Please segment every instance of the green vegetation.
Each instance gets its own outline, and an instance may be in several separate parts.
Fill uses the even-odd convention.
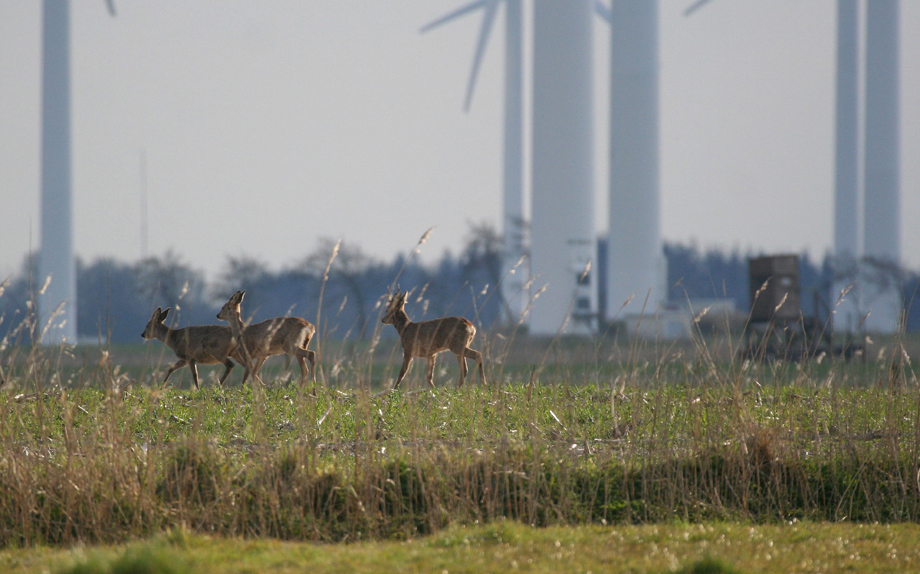
[[[39,548],[0,550],[0,570],[14,574],[49,572],[56,574],[187,573],[315,572],[321,573],[420,572],[477,573],[526,572],[537,573],[574,572],[710,573],[887,572],[915,571],[920,560],[920,526],[913,524],[892,525],[792,523],[768,525],[729,523],[632,525],[534,528],[508,521],[482,526],[455,526],[428,537],[399,541],[372,541],[333,545],[217,537],[195,534],[179,529],[125,545],[67,549]]]
[[[491,386],[453,387],[458,366],[450,357],[440,359],[436,393],[426,390],[419,365],[397,393],[387,393],[400,363],[395,341],[376,337],[367,342],[317,341],[320,385],[303,388],[293,383],[278,360],[262,372],[269,387],[239,386],[240,368],[223,388],[214,383],[219,367],[202,367],[203,389],[190,390],[188,370],[176,372],[169,386],[160,385],[166,365],[175,360],[162,345],[61,348],[6,346],[0,352],[0,571],[57,573],[338,572],[406,571],[411,572],[741,572],[894,571],[916,569],[920,552],[920,387],[909,357],[918,349],[918,339],[892,338],[868,343],[861,360],[757,363],[737,360],[730,333],[671,343],[602,339],[515,339],[514,332],[480,334]]]
[[[380,393],[399,363],[368,360],[361,350],[326,346],[327,386],[218,387],[208,383],[200,392],[151,385],[161,374],[150,370],[138,377],[121,372],[108,358],[74,369],[62,385],[59,356],[38,349],[14,349],[6,371],[12,375],[0,397],[0,546],[115,543],[180,527],[215,536],[322,541],[404,539],[436,533],[452,525],[490,524],[508,520],[542,527],[556,525],[729,521],[768,523],[794,520],[898,523],[919,520],[920,392],[907,355],[895,340],[878,361],[848,364],[718,362],[710,346],[646,350],[630,348],[627,361],[608,363],[599,358],[610,350],[593,347],[595,360],[572,360],[579,347],[562,340],[555,346],[529,352],[547,358],[529,373],[492,361],[495,385],[420,391],[419,370],[400,393]]]

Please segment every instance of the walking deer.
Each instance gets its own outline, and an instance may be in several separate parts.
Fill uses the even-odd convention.
[[[305,319],[294,317],[280,317],[267,320],[253,325],[245,326],[241,316],[241,303],[246,291],[237,291],[229,298],[216,317],[228,322],[233,335],[238,341],[240,347],[237,352],[244,358],[243,364],[245,368],[243,379],[244,384],[250,374],[262,383],[258,375],[260,369],[267,358],[274,355],[285,354],[294,356],[300,365],[301,373],[301,384],[305,381],[307,369],[305,360],[310,362],[311,381],[316,382],[315,371],[315,352],[307,349],[311,339],[315,332],[315,327]]]
[[[171,308],[163,310],[159,307],[154,311],[141,336],[145,339],[157,339],[174,351],[179,361],[170,367],[163,382],[165,384],[172,373],[186,365],[190,368],[196,390],[200,388],[197,364],[224,364],[226,368],[219,380],[222,385],[235,365],[229,357],[240,360],[235,351],[237,344],[230,328],[218,325],[192,326],[179,329],[173,329],[163,324]]]
[[[463,317],[447,317],[414,323],[409,318],[404,309],[408,293],[399,291],[389,300],[381,323],[394,325],[399,334],[404,354],[402,367],[393,388],[398,388],[406,373],[414,357],[426,357],[428,361],[427,382],[434,389],[433,377],[436,355],[443,351],[449,350],[457,356],[460,367],[460,376],[457,388],[462,386],[469,369],[465,359],[470,358],[476,360],[482,384],[486,385],[482,356],[480,352],[469,347],[476,333],[475,325]]]

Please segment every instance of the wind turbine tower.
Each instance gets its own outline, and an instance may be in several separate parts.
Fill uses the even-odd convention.
[[[75,269],[72,240],[70,81],[70,33],[68,0],[44,0],[43,5],[41,189],[41,253],[39,265],[39,284],[50,278],[50,282],[38,300],[39,329],[43,328],[59,305],[64,303],[63,312],[53,320],[43,342],[53,344],[65,341],[75,344],[77,306]]]
[[[41,146],[41,252],[39,264],[39,284],[50,281],[38,300],[39,330],[52,321],[42,341],[47,344],[77,343],[77,299],[75,266],[73,252],[70,92],[70,25],[69,0],[43,0],[42,31],[42,111]],[[112,0],[107,0],[106,5],[111,16],[115,16],[115,8]],[[61,313],[54,314],[60,306]]]
[[[592,19],[595,4],[590,0],[536,0],[534,7],[532,210],[531,237],[531,272],[535,279],[534,288],[547,287],[535,303],[531,312],[530,331],[536,334],[555,334],[565,324],[568,333],[591,333],[595,327],[596,303],[592,274],[584,270],[596,260],[593,213]]]
[[[484,11],[472,67],[465,97],[464,110],[469,111],[480,66],[485,52],[492,26],[500,4],[505,4],[505,68],[504,105],[503,206],[502,231],[504,240],[502,292],[512,320],[522,316],[529,299],[525,284],[528,266],[526,261],[519,265],[526,253],[527,229],[524,211],[523,188],[523,39],[522,31],[523,21],[521,0],[478,0],[467,4],[421,28],[422,33],[477,10]]]
[[[855,280],[855,289],[836,310],[836,328],[852,331],[859,325],[870,331],[891,332],[896,329],[902,306],[901,296],[891,277],[879,277],[900,264],[899,111],[899,0],[869,0],[865,2],[865,61],[863,157],[859,156],[859,115],[860,3],[856,0],[838,0],[835,161],[834,249],[839,271],[849,267],[857,272],[855,277],[841,278],[842,284]],[[683,13],[690,14],[711,0],[697,0]],[[835,304],[841,285],[833,286],[831,302]],[[863,183],[862,207],[859,200],[860,175]],[[862,243],[859,239],[860,222],[862,226]],[[861,161],[863,166],[862,174],[858,168]]]
[[[836,103],[835,166],[835,215],[834,244],[836,257],[852,260],[859,256],[858,235],[858,102],[858,23],[857,0],[838,0]]]
[[[660,238],[659,177],[658,72],[658,0],[612,0],[610,21],[612,30],[611,73],[610,168],[607,303],[607,319],[612,319],[622,310],[629,314],[640,312],[648,294],[646,313],[653,314],[666,296],[662,247]],[[625,309],[620,306],[631,297],[632,301]]]
[[[862,295],[871,311],[865,321],[865,328],[870,331],[891,333],[897,329],[903,302],[897,277],[900,264],[899,131],[899,0],[869,0],[866,7],[866,68],[864,164],[864,226],[863,255],[866,259]]]
[[[864,255],[896,264],[900,263],[899,178],[899,54],[898,0],[872,0],[867,2],[866,23],[866,50],[865,207]]]

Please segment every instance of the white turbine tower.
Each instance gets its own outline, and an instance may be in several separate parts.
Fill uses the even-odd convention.
[[[865,172],[865,212],[864,255],[897,264],[900,260],[899,179],[899,5],[898,0],[872,0],[867,3],[866,21]]]
[[[838,263],[843,266],[865,257],[889,266],[900,265],[899,132],[899,0],[870,0],[866,2],[864,157],[859,158],[859,13],[857,0],[838,0],[835,161],[834,247]],[[869,330],[890,332],[895,329],[901,308],[900,293],[879,275],[880,269],[859,263],[859,280],[849,302],[838,308],[836,327],[853,330],[871,309],[864,326]],[[863,194],[862,211],[859,207],[859,164],[862,160]],[[711,0],[697,0],[684,13],[688,15]],[[835,285],[831,297],[832,305],[839,293],[839,285]],[[858,233],[861,222],[863,231],[862,250]],[[861,300],[853,306],[853,298]]]
[[[527,270],[526,263],[511,271],[526,254],[527,230],[524,214],[523,187],[523,116],[522,11],[521,0],[476,0],[432,22],[420,30],[424,32],[481,8],[484,12],[465,98],[464,110],[469,111],[479,70],[499,4],[504,3],[506,8],[504,113],[503,206],[502,232],[504,240],[502,293],[512,319],[519,318],[526,308],[529,297],[525,289]]]
[[[546,286],[546,290],[535,303],[531,315],[530,330],[536,334],[555,334],[564,323],[569,333],[591,333],[596,313],[596,300],[593,276],[583,272],[596,259],[593,210],[592,19],[595,4],[590,0],[536,0],[534,10],[533,131],[531,254],[531,272],[535,279],[534,287]]]
[[[837,13],[836,112],[834,206],[834,271],[837,276],[832,284],[828,299],[835,305],[834,324],[835,329],[851,332],[862,322],[859,301],[860,290],[849,285],[857,278],[849,273],[858,270],[857,261],[861,254],[859,239],[860,218],[859,213],[859,35],[858,0],[838,0]],[[838,302],[839,295],[846,290],[849,294]]]
[[[896,330],[903,305],[898,278],[900,261],[899,126],[899,0],[872,0],[866,3],[866,51],[864,193],[864,257],[868,260],[865,265],[867,273],[862,295],[871,312],[866,319],[866,330],[891,333]]]
[[[71,161],[70,80],[70,31],[69,0],[43,0],[42,67],[41,210],[41,252],[39,266],[40,282],[50,281],[38,300],[39,329],[51,321],[43,342],[50,344],[63,342],[76,343],[77,327],[77,301],[75,267],[73,251]],[[107,0],[110,15],[116,15],[112,0]],[[58,307],[62,312],[53,316]]]
[[[648,296],[645,313],[652,314],[666,297],[662,248],[660,237],[659,193],[658,56],[658,0],[613,0],[609,19],[612,30],[612,44],[611,49],[609,227],[607,267],[607,319],[612,319],[623,310],[629,314],[641,312]],[[621,305],[631,297],[632,301],[624,310]]]
[[[859,255],[858,232],[858,107],[859,100],[858,75],[858,23],[857,0],[838,0],[836,102],[834,249],[837,258],[853,260]]]

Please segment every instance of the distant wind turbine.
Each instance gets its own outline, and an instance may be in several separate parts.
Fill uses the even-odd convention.
[[[594,330],[596,315],[596,270],[584,273],[596,260],[596,239],[594,235],[593,127],[593,21],[596,3],[591,0],[536,0],[534,8],[532,198],[531,247],[531,272],[535,279],[535,287],[547,289],[531,310],[530,331],[536,334],[556,334],[565,325],[568,333],[590,333]]]
[[[865,44],[864,156],[859,158],[859,101],[858,68],[860,59],[859,40],[859,13],[857,0],[837,0],[837,27],[834,246],[835,255],[842,264],[865,257],[891,264],[900,265],[899,115],[899,0],[871,0],[866,3]],[[868,318],[856,316],[866,314],[845,306],[838,310],[839,323],[852,327],[859,323],[870,330],[890,331],[896,327],[901,305],[897,293],[875,293],[876,306]],[[858,190],[860,160],[863,166],[863,204],[860,216]],[[711,0],[696,0],[683,14],[689,15]],[[858,231],[860,222],[864,231],[861,247]],[[836,289],[831,295],[832,302],[840,294]]]
[[[858,123],[859,110],[858,64],[859,60],[858,47],[859,41],[857,0],[838,0],[837,22],[836,106],[835,155],[834,255],[841,261],[853,260],[860,255],[858,236],[859,215],[858,201],[859,155],[858,151],[859,133]]]
[[[659,303],[666,299],[663,256],[660,235],[659,153],[658,14],[658,0],[613,0],[609,15],[602,14],[611,24],[609,228],[607,267],[607,319],[613,320],[622,309],[624,302],[632,298],[633,303],[626,311],[633,314],[640,311],[648,295],[647,313],[654,313]]]
[[[899,99],[899,0],[872,0],[866,3],[866,61],[864,191],[864,255],[900,265],[900,243],[899,136],[900,110]]]
[[[43,328],[61,304],[63,313],[54,319],[42,342],[52,344],[63,342],[76,343],[77,329],[77,301],[75,267],[73,251],[71,156],[70,53],[70,20],[68,0],[43,0],[42,71],[41,214],[41,255],[39,264],[40,282],[51,280],[38,299],[39,328]],[[107,0],[107,7],[111,17],[116,15],[113,0]]]
[[[524,286],[528,276],[526,263],[517,269],[512,270],[525,255],[527,241],[523,194],[523,111],[522,14],[521,0],[476,0],[420,28],[422,33],[475,11],[483,10],[483,17],[464,101],[464,110],[469,111],[479,71],[494,21],[500,4],[504,3],[506,8],[504,113],[503,210],[502,234],[504,238],[503,269],[503,294],[512,318],[517,318],[523,313],[529,298]]]

